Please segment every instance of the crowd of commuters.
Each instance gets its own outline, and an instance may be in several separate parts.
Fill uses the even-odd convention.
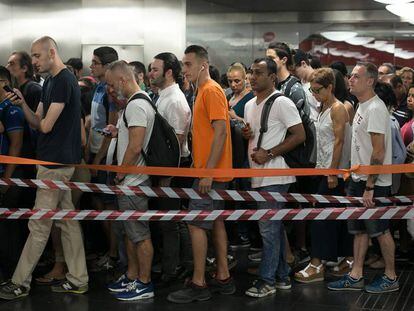
[[[153,133],[162,118],[172,127],[179,145],[179,166],[210,169],[251,168],[285,169],[303,166],[331,169],[346,169],[356,165],[374,165],[412,163],[414,156],[414,69],[385,63],[378,67],[368,62],[357,62],[350,73],[344,63],[338,62],[323,66],[307,53],[281,42],[271,42],[264,56],[246,64],[234,61],[223,76],[210,64],[207,49],[193,44],[186,48],[181,59],[169,52],[156,54],[147,68],[142,62],[120,60],[116,50],[108,46],[98,47],[90,56],[90,76],[85,76],[82,61],[74,57],[63,63],[57,43],[51,37],[41,37],[32,43],[30,53],[19,51],[11,53],[6,66],[0,66],[0,132],[1,154],[67,164],[60,167],[44,165],[30,166],[1,164],[1,177],[31,178],[137,186],[156,186],[192,188],[206,194],[212,189],[227,189],[362,196],[364,208],[373,208],[375,197],[412,193],[414,186],[412,174],[353,175],[347,180],[341,175],[309,177],[279,176],[243,178],[208,178],[158,177],[129,173],[113,173],[70,166],[79,163],[137,166],[145,166]],[[261,298],[292,287],[293,280],[300,283],[323,282],[328,274],[338,278],[326,284],[329,290],[364,290],[370,293],[383,293],[400,290],[394,262],[413,260],[412,244],[406,221],[372,220],[285,222],[278,220],[242,221],[226,223],[222,220],[181,222],[165,221],[151,224],[147,221],[132,221],[83,223],[73,220],[32,219],[28,223],[21,221],[5,221],[0,224],[0,231],[11,238],[0,245],[0,298],[10,300],[28,296],[32,283],[51,286],[53,292],[82,294],[88,292],[89,272],[112,271],[114,277],[106,288],[118,300],[137,300],[152,298],[157,288],[167,288],[176,282],[185,282],[184,288],[170,293],[166,299],[175,303],[188,303],[211,299],[214,294],[231,295],[236,292],[233,270],[237,262],[231,250],[245,249],[254,267],[247,270],[256,279],[244,291],[247,296]],[[122,210],[153,210],[280,209],[287,205],[281,202],[233,203],[213,200],[149,199],[145,196],[90,194],[74,191],[1,187],[2,206],[9,208]],[[385,271],[368,285],[363,282],[365,266]],[[32,273],[41,265],[48,267],[48,271],[32,280]],[[297,155],[305,150],[307,157],[298,159]],[[310,206],[294,204],[288,207],[301,208]],[[316,207],[333,207],[327,203]]]

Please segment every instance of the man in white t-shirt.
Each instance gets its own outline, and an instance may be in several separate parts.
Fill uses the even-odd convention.
[[[249,140],[248,153],[251,168],[288,168],[282,155],[304,142],[306,136],[298,110],[292,100],[284,96],[277,97],[271,107],[268,120],[268,130],[262,137],[261,146],[257,146],[260,132],[262,111],[265,104],[271,97],[281,92],[275,90],[274,84],[277,73],[277,64],[270,58],[262,58],[254,61],[251,68],[252,74],[250,82],[256,96],[245,105],[245,120],[247,124],[243,131],[244,137]],[[259,298],[267,296],[276,292],[276,288],[286,289],[291,287],[289,276],[289,268],[286,261],[285,250],[285,236],[282,221],[259,221],[259,226],[263,242],[262,260],[259,269],[259,277],[247,291],[246,295]],[[287,192],[290,185],[297,180],[292,176],[280,176],[276,177],[252,178],[252,187],[257,191]],[[258,209],[281,209],[285,203],[265,202],[258,202]]]
[[[118,137],[116,154],[118,165],[139,166],[145,166],[145,161],[140,151],[147,151],[155,117],[155,111],[149,102],[144,99],[135,99],[131,100],[133,96],[139,93],[147,96],[145,92],[141,90],[135,79],[133,70],[125,61],[119,61],[109,64],[106,74],[108,93],[115,98],[129,101],[120,116],[116,127],[109,125],[105,128],[110,132],[112,137]],[[154,291],[151,279],[151,268],[153,253],[149,223],[144,221],[124,221],[122,224],[127,238],[126,246],[128,257],[128,271],[116,281],[108,286],[109,291],[116,293],[116,298],[120,300],[136,300],[154,297]],[[118,202],[120,211],[133,210],[146,211],[148,207],[148,197],[119,195]],[[150,185],[149,176],[142,174],[124,174],[118,173],[115,179],[116,183],[129,186]]]
[[[158,111],[174,129],[181,146],[181,156],[180,167],[189,167],[191,163],[187,140],[191,119],[191,110],[184,94],[177,83],[180,78],[181,72],[181,66],[179,61],[174,54],[166,52],[156,55],[151,64],[151,69],[149,76],[151,84],[159,88],[159,97],[156,103]],[[163,241],[162,264],[162,273],[161,280],[164,286],[170,285],[177,277],[177,268],[179,265],[184,266],[191,264],[192,259],[191,248],[191,243],[185,245],[179,241],[190,241],[188,230],[186,225],[182,222],[168,221],[170,222],[159,222],[159,227],[161,228]],[[180,210],[182,202],[178,199],[161,198],[156,201],[158,210]],[[185,187],[191,187],[191,185],[183,185],[184,178],[175,177],[171,179],[168,177],[160,180],[160,186]],[[180,255],[182,255],[182,262],[180,262]]]
[[[354,262],[351,272],[338,281],[328,284],[328,288],[332,290],[363,290],[372,293],[383,293],[400,290],[395,270],[395,245],[389,229],[389,220],[380,219],[376,220],[348,220],[348,231],[354,235]],[[390,120],[389,113],[384,103],[373,91],[378,78],[378,71],[375,65],[368,63],[358,63],[353,70],[349,82],[352,94],[358,98],[359,106],[354,118],[352,131],[351,166],[362,165],[375,165],[392,164],[392,144]],[[392,182],[392,174],[372,175],[360,175],[353,173],[348,189],[349,196],[363,197],[364,206],[369,209],[375,206],[372,198],[377,197],[389,196]],[[364,288],[363,269],[365,257],[369,244],[369,238],[377,238],[380,245],[381,251],[385,264],[385,273]]]

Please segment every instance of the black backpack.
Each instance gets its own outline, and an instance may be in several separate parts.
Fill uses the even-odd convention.
[[[180,145],[177,137],[175,133],[174,128],[170,126],[166,119],[160,115],[156,107],[149,97],[141,93],[136,93],[129,101],[129,102],[136,99],[143,99],[150,103],[155,112],[155,116],[154,123],[148,145],[147,152],[143,150],[141,152],[147,166],[170,167],[179,167],[180,161]],[[123,114],[123,120],[127,128],[129,128],[125,114],[126,108]]]
[[[299,145],[295,148],[285,154],[282,155],[285,160],[287,164],[290,168],[310,168],[315,167],[316,163],[316,130],[313,122],[308,115],[304,113],[303,109],[298,109],[306,135],[306,139],[304,143]],[[258,150],[261,146],[263,134],[267,132],[268,128],[268,120],[270,111],[273,104],[276,99],[281,96],[286,96],[280,93],[276,93],[268,99],[264,105],[261,116],[261,126],[257,146]],[[288,85],[290,91],[291,86]],[[289,131],[288,133],[285,135],[289,135]]]

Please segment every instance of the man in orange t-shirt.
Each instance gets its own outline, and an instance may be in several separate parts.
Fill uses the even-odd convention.
[[[231,136],[227,100],[219,84],[210,78],[209,71],[208,53],[202,46],[191,45],[185,50],[183,60],[183,71],[187,79],[196,85],[197,94],[193,109],[192,137],[194,168],[218,168],[227,169],[232,167],[232,159]],[[218,292],[222,294],[233,294],[236,289],[232,278],[229,273],[227,259],[227,236],[223,220],[217,220],[213,222],[188,222],[189,229],[192,240],[194,267],[194,273],[191,281],[185,289],[171,293],[167,299],[172,302],[179,303],[189,303],[195,301],[203,301],[211,298],[211,293]],[[207,237],[206,230],[213,230],[213,238],[216,254],[217,270],[215,278],[207,285],[205,279],[205,266],[207,251]],[[196,180],[193,187],[202,193],[206,193],[213,189],[227,189],[227,183],[232,178],[214,178],[207,177]],[[189,210],[215,210],[224,208],[224,201],[200,200],[190,200]]]

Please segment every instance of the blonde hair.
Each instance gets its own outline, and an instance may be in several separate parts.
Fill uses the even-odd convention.
[[[413,79],[414,77],[414,69],[413,69],[409,67],[403,67],[403,68],[399,70],[398,75],[401,76],[405,73],[407,72],[411,72],[413,75]]]
[[[231,65],[228,69],[227,74],[233,71],[238,71],[242,73],[242,78],[244,79],[246,76],[246,71],[244,67],[241,63],[235,63]]]
[[[334,71],[330,68],[319,68],[314,71],[311,76],[310,82],[318,83],[319,84],[326,88],[330,85],[334,86],[333,87],[333,91],[335,88],[335,76]]]

